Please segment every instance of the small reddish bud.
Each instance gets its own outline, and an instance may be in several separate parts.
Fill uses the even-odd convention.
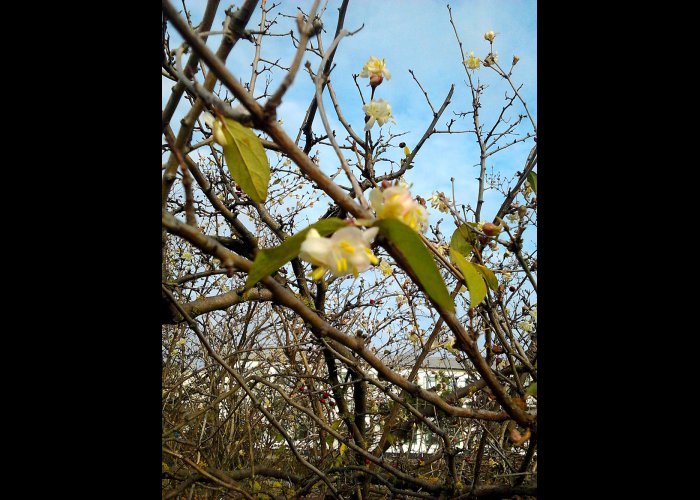
[[[399,147],[403,148],[404,146],[405,148],[406,144],[405,142],[401,142],[400,144],[399,142]]]
[[[382,190],[391,187],[391,182],[385,179],[386,180],[383,180],[381,184],[381,188]]]
[[[330,400],[329,404],[331,407],[335,407],[335,402],[331,401]]]
[[[321,398],[320,401],[321,404],[325,404],[326,402],[327,401],[323,398]]]
[[[324,392],[323,395],[324,398],[328,398],[329,397],[329,393],[328,392]]]
[[[516,287],[512,285],[509,288],[509,289],[511,292],[515,292],[516,291]]]
[[[372,74],[370,77],[370,85],[373,89],[380,85],[383,81],[383,76],[381,75]]]
[[[371,304],[369,305],[375,305],[376,301],[374,299],[370,299],[369,303]]]
[[[370,460],[367,458],[365,458],[364,461],[365,465],[368,466],[370,465]]]

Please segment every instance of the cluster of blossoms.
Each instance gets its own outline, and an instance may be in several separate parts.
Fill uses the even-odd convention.
[[[311,229],[301,247],[299,257],[318,267],[310,274],[313,279],[320,280],[329,270],[333,276],[339,277],[351,274],[355,276],[369,269],[371,265],[379,264],[381,272],[386,276],[392,275],[393,270],[390,265],[382,260],[381,264],[370,248],[379,229],[375,227],[363,231],[357,226],[349,226],[338,230],[329,238],[322,237],[316,229]],[[425,207],[412,198],[407,187],[403,185],[396,185],[374,190],[370,193],[370,201],[379,219],[396,218],[415,230],[423,232],[427,229],[428,221]]]
[[[463,61],[469,70],[478,70],[481,64],[485,67],[489,67],[498,62],[498,54],[494,52],[490,52],[483,60],[475,56],[474,51],[470,51],[470,55]],[[497,34],[493,31],[487,31],[484,35],[485,40],[492,44]],[[514,55],[512,65],[517,64],[520,59],[519,57]]]
[[[391,119],[393,123],[392,109],[389,103],[382,99],[376,101],[373,99],[362,107],[367,117],[364,130],[369,131],[373,126],[375,122],[382,126]],[[391,73],[386,67],[385,60],[372,56],[364,65],[362,70],[358,76],[370,79],[370,84],[372,88],[372,96],[374,95],[374,91],[382,82],[385,77],[388,81],[391,77]]]
[[[301,246],[299,257],[317,266],[311,273],[312,279],[319,280],[328,272],[337,277],[353,274],[355,276],[369,269],[371,265],[380,265],[380,269],[386,277],[394,273],[390,264],[378,260],[370,248],[379,229],[375,227],[364,231],[358,227],[351,225],[338,230],[329,238],[322,237],[315,228],[310,230]],[[397,182],[394,186],[387,183],[381,187],[373,189],[369,197],[372,208],[375,210],[377,219],[395,218],[417,231],[424,232],[428,226],[428,219],[424,200],[418,201],[411,197],[407,184]],[[384,99],[377,100],[373,99],[362,107],[366,115],[366,131],[370,130],[376,121],[380,127],[393,118],[391,107]],[[391,79],[391,73],[386,67],[385,61],[372,56],[364,65],[360,77],[369,77],[373,92],[383,79]],[[215,137],[223,134],[217,121],[211,124]],[[436,206],[442,211],[447,211],[447,200],[441,192],[443,202]]]

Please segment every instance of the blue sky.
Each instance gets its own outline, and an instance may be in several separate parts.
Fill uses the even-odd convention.
[[[335,57],[332,81],[346,117],[360,135],[364,124],[360,98],[351,75],[360,71],[364,62],[372,55],[384,59],[393,76],[376,89],[375,99],[385,99],[392,105],[395,122],[384,125],[383,132],[408,132],[402,138],[411,148],[417,143],[433,117],[423,94],[407,70],[412,69],[428,94],[435,109],[439,107],[453,82],[456,88],[452,101],[436,127],[443,130],[454,112],[470,110],[470,96],[458,46],[449,18],[447,4],[451,3],[453,17],[466,53],[472,50],[483,59],[488,52],[488,44],[483,37],[484,32],[492,30],[498,33],[494,46],[502,66],[508,68],[514,53],[521,58],[512,76],[516,84],[525,84],[521,92],[536,120],[537,112],[536,0],[476,0],[472,1],[404,0],[383,1],[350,0],[344,28],[354,31],[364,23],[364,29],[355,35],[342,40]],[[457,202],[476,206],[479,153],[473,134],[436,134],[429,139],[416,157],[414,169],[407,172],[406,181],[413,184],[412,192],[427,198],[434,191],[443,191],[451,198],[450,178],[454,176]],[[278,111],[289,136],[295,138],[313,94],[313,84],[302,68]],[[482,99],[481,115],[487,128],[500,111],[504,94],[510,87],[492,71],[482,68],[475,73],[488,87]],[[491,157],[488,165],[506,177],[521,169],[532,144],[531,140]],[[239,41],[227,62],[227,67],[240,79],[248,82],[254,46],[246,41]],[[295,52],[287,37],[270,37],[263,40],[262,56],[288,66]],[[340,1],[330,1],[323,18],[326,31],[323,38],[325,48],[332,42]],[[307,12],[313,2],[283,0],[268,16],[278,13],[295,14],[297,4]],[[321,148],[321,168],[329,174],[335,172],[339,162],[330,148]],[[499,193],[486,192],[483,216],[493,215],[503,199]],[[331,123],[341,141],[347,135],[333,113],[330,97],[324,99]],[[206,0],[187,2],[195,25],[201,18]],[[279,16],[272,32],[279,33],[288,32],[295,24],[292,19]],[[167,101],[173,83],[163,78],[162,93],[163,104]],[[212,29],[220,30],[224,8],[231,4],[223,1]],[[471,118],[457,120],[452,129],[461,130],[471,128]],[[399,147],[389,151],[387,156],[397,162],[404,156]],[[320,60],[309,53],[305,58],[316,72]],[[185,108],[181,105],[171,122],[175,130]],[[210,36],[209,47],[216,48],[220,42],[220,36]],[[444,215],[434,209],[430,211],[431,224]],[[180,42],[179,36],[171,29],[171,48]],[[318,116],[314,123],[314,131],[321,135],[323,128]],[[260,17],[258,10],[248,27],[255,30]],[[274,70],[272,89],[281,78],[283,72]],[[366,100],[370,98],[366,80],[360,80]],[[524,110],[517,103],[510,111],[510,117]],[[446,219],[442,229],[447,233],[452,225]],[[256,88],[261,89],[265,82],[261,74]],[[379,130],[376,124],[372,136],[377,137]],[[523,134],[531,129],[520,126]],[[343,177],[341,184],[349,184]]]

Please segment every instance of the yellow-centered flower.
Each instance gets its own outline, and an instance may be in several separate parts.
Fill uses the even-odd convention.
[[[469,56],[465,61],[465,63],[469,69],[474,70],[479,69],[481,62],[480,58],[479,58],[475,56],[473,51],[471,51]]]
[[[361,77],[369,77],[373,75],[379,76],[387,79],[388,81],[391,77],[391,73],[386,67],[384,59],[379,59],[373,56],[371,56],[369,60],[365,63],[361,72],[359,75]]]
[[[393,270],[390,264],[389,264],[385,261],[381,261],[379,266],[384,276],[390,276],[393,272]]]
[[[391,119],[393,123],[392,109],[389,103],[382,99],[376,101],[374,100],[367,104],[363,105],[363,110],[369,117],[364,128],[365,131],[370,130],[376,121],[381,126]]]
[[[358,228],[349,226],[338,230],[329,238],[321,237],[317,230],[311,229],[301,247],[300,258],[318,266],[311,274],[313,279],[320,280],[328,270],[336,277],[352,274],[356,276],[369,268],[371,264],[378,264],[379,262],[369,246],[378,232],[378,228],[371,228],[364,232]]]
[[[382,219],[395,218],[400,220],[413,229],[423,232],[427,229],[428,223],[427,213],[424,207],[410,196],[410,192],[405,187],[399,186],[392,186],[382,190],[375,188],[370,193],[370,202],[377,214],[377,218]]]

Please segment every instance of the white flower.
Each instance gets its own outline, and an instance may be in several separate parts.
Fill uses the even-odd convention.
[[[447,213],[449,210],[449,206],[450,200],[445,196],[443,192],[434,192],[429,199],[430,203],[433,208],[437,208],[440,212]]]
[[[369,77],[373,75],[380,76],[390,80],[391,76],[390,71],[386,67],[384,59],[379,59],[373,56],[371,56],[369,60],[365,63],[361,72],[359,75],[361,77]]]
[[[363,110],[369,118],[364,128],[365,131],[370,130],[376,121],[381,126],[391,119],[393,123],[392,109],[389,103],[382,99],[376,101],[374,100],[367,104],[363,105]]]
[[[493,42],[494,39],[496,35],[497,34],[493,31],[489,31],[484,34],[484,39],[490,42]]]
[[[531,333],[534,329],[534,324],[530,321],[523,321],[519,323],[518,322],[518,327],[522,330],[528,333]]]
[[[386,188],[382,191],[376,188],[370,192],[370,202],[375,211],[379,219],[397,218],[413,229],[423,232],[427,229],[428,223],[427,213],[424,207],[410,196],[410,192],[406,188],[399,186],[394,186]]]
[[[537,321],[537,308],[535,307],[529,311],[529,314],[536,323]]]
[[[502,276],[503,280],[505,283],[509,282],[512,278],[512,273],[509,271],[504,271],[506,270],[502,271]]]
[[[310,274],[314,279],[318,280],[329,270],[336,277],[343,276],[352,273],[355,277],[360,272],[366,271],[371,265],[379,262],[369,247],[378,232],[378,228],[371,228],[364,232],[358,228],[349,226],[340,229],[334,233],[332,237],[328,238],[321,237],[317,230],[311,229],[301,247],[299,257],[319,267]]]

